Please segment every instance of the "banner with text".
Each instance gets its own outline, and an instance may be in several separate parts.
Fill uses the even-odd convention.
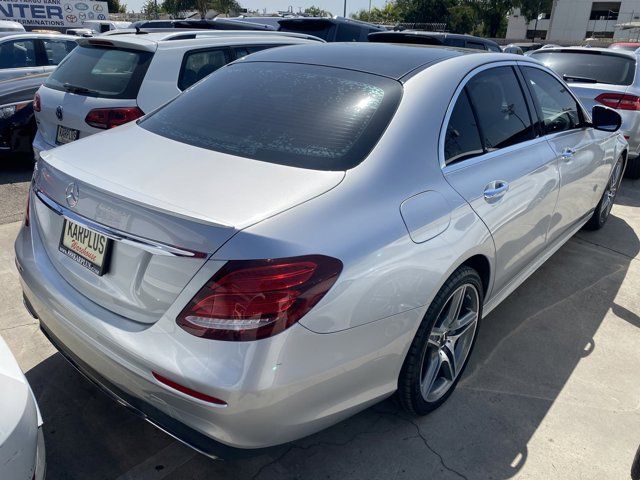
[[[8,20],[20,22],[25,26],[37,28],[56,27],[81,27],[84,20],[108,20],[108,6],[107,2],[89,0],[85,1],[53,0],[28,0],[10,1],[0,0],[0,20]]]

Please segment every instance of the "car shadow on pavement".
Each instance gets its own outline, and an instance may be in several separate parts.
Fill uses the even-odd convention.
[[[591,382],[576,368],[580,362],[600,353],[595,337],[609,311],[638,328],[640,320],[619,294],[631,262],[640,250],[640,243],[633,227],[615,215],[601,232],[582,232],[565,246],[483,321],[472,359],[457,390],[445,405],[427,417],[417,418],[404,414],[390,398],[328,429],[277,449],[274,453],[236,461],[211,460],[180,445],[102,394],[56,354],[27,372],[44,417],[49,479],[244,479],[298,479],[481,478],[508,479],[522,470],[529,456],[529,443],[563,390],[568,389],[575,401],[576,416],[589,416],[592,412],[580,413],[583,404],[602,404],[619,394],[606,382]],[[566,441],[558,429],[548,443],[549,459]],[[626,248],[622,253],[606,246],[611,237]],[[617,404],[626,402],[621,392]]]
[[[1,159],[0,178],[0,185],[22,182],[28,182],[31,178],[33,170],[33,162],[27,158],[9,158],[5,159]]]

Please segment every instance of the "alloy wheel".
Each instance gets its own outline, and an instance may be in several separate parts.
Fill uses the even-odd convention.
[[[428,402],[435,402],[444,396],[454,383],[461,372],[472,346],[478,322],[480,305],[478,290],[474,285],[467,283],[456,289],[447,300],[443,308],[438,315],[431,332],[422,357],[420,381],[420,389],[423,399]]]
[[[601,222],[604,223],[611,211],[622,178],[623,168],[623,160],[619,159],[615,166],[610,179],[605,190],[599,212]]]

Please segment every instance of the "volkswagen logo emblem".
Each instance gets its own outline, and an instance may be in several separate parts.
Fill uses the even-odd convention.
[[[61,106],[57,106],[56,111],[56,116],[61,122],[63,119],[63,109]]]
[[[67,186],[65,194],[66,201],[69,207],[73,208],[78,204],[79,196],[79,190],[77,185],[74,181]]]

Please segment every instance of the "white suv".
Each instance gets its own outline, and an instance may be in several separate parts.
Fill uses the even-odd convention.
[[[237,31],[182,31],[175,32],[127,34],[78,39],[78,47],[61,63],[35,95],[34,106],[38,129],[33,145],[36,160],[40,152],[134,120],[164,104],[201,79],[230,62],[259,50],[286,45],[323,42],[314,36],[273,32]]]

